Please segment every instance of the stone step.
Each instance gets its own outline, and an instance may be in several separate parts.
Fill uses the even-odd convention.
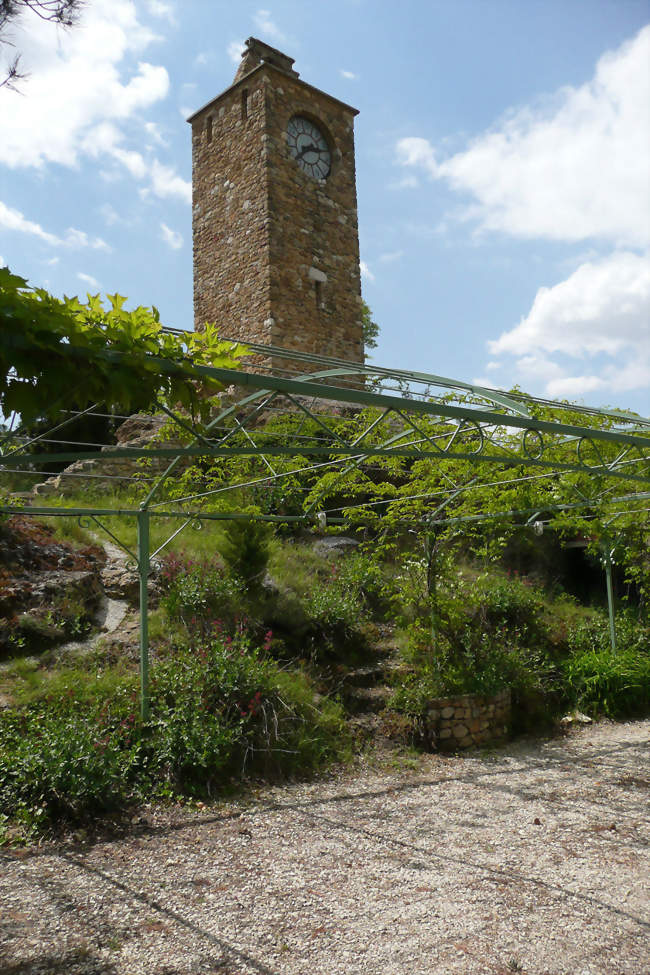
[[[378,713],[386,707],[392,690],[385,686],[374,686],[372,687],[350,687],[344,690],[342,694],[344,705],[349,712],[356,715],[364,713]]]
[[[403,667],[402,663],[396,659],[387,659],[355,668],[351,670],[345,675],[344,682],[345,686],[350,687],[369,687],[386,683],[395,674]]]
[[[381,724],[377,715],[373,713],[365,713],[350,717],[348,724],[358,744],[363,744],[368,743],[376,739],[381,732]]]

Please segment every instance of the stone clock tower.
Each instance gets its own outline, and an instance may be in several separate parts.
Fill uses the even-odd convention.
[[[205,322],[216,322],[223,336],[360,362],[364,359],[362,328],[353,124],[357,110],[299,79],[291,58],[258,40],[249,37],[233,85],[189,118],[192,129],[194,283],[195,328],[201,329]]]

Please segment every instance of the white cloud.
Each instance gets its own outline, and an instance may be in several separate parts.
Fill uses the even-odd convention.
[[[593,79],[580,87],[563,87],[548,103],[516,111],[490,131],[478,136],[466,150],[440,162],[435,149],[425,137],[409,137],[397,143],[397,160],[401,165],[423,170],[430,178],[443,179],[454,189],[471,196],[473,203],[466,213],[484,229],[502,231],[517,237],[575,241],[597,238],[628,246],[646,246],[650,238],[650,77],[647,67],[650,57],[650,25],[619,49],[604,55],[598,63]]]
[[[440,174],[433,147],[426,138],[418,137],[407,137],[399,140],[396,146],[397,160],[400,165],[423,168],[433,179]]]
[[[254,22],[256,27],[261,33],[266,35],[277,43],[286,43],[287,39],[286,35],[280,30],[272,19],[270,10],[266,9],[259,9],[254,16]]]
[[[146,0],[146,4],[147,8],[152,15],[169,21],[172,25],[176,24],[174,5],[166,0]]]
[[[22,233],[34,236],[53,246],[59,247],[63,246],[75,249],[87,248],[110,251],[109,245],[101,238],[91,238],[83,231],[73,228],[68,228],[63,237],[57,235],[45,230],[40,224],[25,217],[19,210],[9,207],[0,200],[0,229]]]
[[[544,239],[584,245],[572,255],[568,277],[551,287],[540,287],[530,309],[518,325],[487,344],[490,352],[506,361],[488,366],[489,371],[533,388],[543,385],[546,396],[574,397],[597,391],[618,394],[650,385],[650,262],[646,251],[650,242],[650,102],[650,29],[649,25],[618,49],[601,56],[591,80],[579,87],[565,87],[544,102],[515,111],[455,155],[443,159],[442,151],[420,136],[400,140],[396,146],[397,161],[407,172],[442,181],[471,200],[461,216],[484,232],[497,231],[521,239]]]
[[[180,249],[183,245],[183,238],[181,234],[172,230],[163,221],[160,225],[161,231],[161,239],[171,248],[175,250]]]
[[[84,8],[80,24],[74,30],[58,34],[58,43],[53,43],[52,26],[35,18],[19,20],[14,40],[31,72],[21,93],[3,91],[3,138],[0,143],[0,161],[11,167],[33,166],[41,167],[48,161],[70,166],[77,163],[87,131],[104,121],[122,121],[166,96],[169,88],[169,78],[165,68],[141,61],[131,76],[124,76],[119,64],[127,57],[140,54],[156,36],[138,22],[135,5],[131,0],[95,0]]]
[[[154,160],[150,173],[151,181],[151,191],[160,198],[176,197],[191,204],[192,192],[191,182],[182,179],[173,168],[161,164],[158,160]]]
[[[245,50],[245,41],[232,40],[227,47],[227,54],[232,63],[238,66],[241,60],[243,50]]]
[[[404,250],[398,250],[398,251],[382,253],[379,257],[379,261],[382,263],[393,263],[401,259],[404,254]]]
[[[28,220],[20,211],[10,208],[0,201],[0,228],[11,231],[15,231],[32,235],[41,239],[48,243],[55,245],[60,245],[63,241],[55,235],[44,230],[41,225],[33,221]]]
[[[577,376],[563,376],[548,382],[546,386],[546,395],[552,398],[560,398],[572,400],[583,400],[586,395],[597,390],[605,390],[609,385],[606,380],[599,376],[593,375],[581,375]]]
[[[139,181],[147,181],[149,185],[140,192],[145,197],[151,193],[159,197],[177,197],[186,202],[191,202],[191,184],[180,177],[173,168],[163,164],[156,158],[146,157],[136,150],[125,149],[121,144],[122,138],[120,131],[111,123],[104,122],[90,132],[84,142],[89,154],[102,159],[111,158],[125,168],[133,178]],[[110,171],[102,171],[104,178],[110,181],[115,177]]]
[[[361,277],[366,280],[371,282],[375,282],[375,276],[365,261],[360,261],[360,269]]]
[[[650,349],[650,264],[648,257],[621,251],[600,261],[584,263],[568,278],[555,286],[540,288],[529,313],[517,326],[488,344],[492,354],[524,354],[541,348],[546,352],[559,352],[576,357],[600,353],[617,354],[624,348]]]
[[[357,80],[358,75],[350,71],[344,69],[340,69],[340,74],[344,79],[349,80]]]
[[[199,52],[194,59],[194,65],[198,67],[206,66],[212,59],[212,55],[207,52]],[[238,59],[239,61],[239,54]],[[243,49],[243,43],[242,46]]]
[[[140,60],[135,69],[126,69],[125,62],[139,56],[158,38],[151,30],[139,23],[134,0],[95,0],[84,7],[80,23],[74,30],[55,33],[53,26],[33,18],[18,18],[13,40],[23,54],[31,75],[23,84],[21,93],[2,90],[2,138],[0,142],[0,163],[12,168],[29,167],[41,169],[51,163],[77,168],[84,157],[111,159],[134,179],[144,180],[162,164],[146,159],[142,153],[142,125],[153,142],[165,144],[154,122],[140,120],[141,113],[168,95],[169,77],[165,67]],[[151,12],[168,18],[173,11],[171,4],[153,0],[148,5]],[[129,144],[128,121],[136,116],[140,122],[133,146]],[[113,175],[105,167],[103,173],[110,179]]]
[[[89,286],[95,288],[99,288],[100,286],[98,281],[92,276],[82,272],[77,272],[77,278]]]
[[[144,129],[147,133],[152,141],[162,146],[166,146],[168,143],[161,133],[159,125],[153,121],[149,121],[144,123]]]
[[[92,249],[110,252],[113,249],[101,238],[90,238],[86,232],[73,228],[68,228],[63,239],[64,244],[73,248],[84,248],[88,247]]]
[[[122,225],[128,225],[131,221],[119,213],[112,204],[106,202],[99,208],[99,212],[107,225],[109,226]]]
[[[601,389],[621,393],[650,386],[650,261],[648,256],[625,251],[615,253],[600,260],[583,263],[565,280],[553,286],[539,289],[529,312],[518,325],[487,345],[493,355],[516,356],[515,367],[524,382],[543,383],[545,395],[570,397]],[[575,364],[583,366],[579,374],[575,374]],[[591,367],[584,371],[586,362]]]

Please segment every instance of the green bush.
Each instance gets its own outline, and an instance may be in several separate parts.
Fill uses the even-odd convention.
[[[137,686],[133,676],[113,682],[110,698],[94,692],[91,674],[86,674],[86,685],[77,692],[62,678],[21,707],[0,713],[0,814],[36,828],[63,818],[79,819],[156,795],[211,795],[223,784],[251,773],[273,775],[310,771],[346,754],[347,742],[341,707],[328,701],[315,706],[313,687],[302,672],[283,673],[266,655],[266,648],[254,648],[245,633],[229,636],[214,630],[212,637],[199,645],[179,651],[152,669],[150,720],[143,725],[137,716]]]
[[[354,595],[334,583],[315,586],[304,602],[307,617],[312,627],[322,636],[332,640],[339,639],[344,640],[352,635],[359,621],[361,607]]]
[[[639,624],[630,614],[620,614],[616,619],[617,650],[611,649],[608,619],[604,615],[574,628],[569,637],[570,654],[562,663],[563,688],[567,706],[576,707],[593,715],[603,714],[616,719],[650,713],[650,627]]]
[[[303,597],[302,602],[316,656],[348,656],[365,644],[364,625],[369,616],[368,604],[371,594],[379,591],[379,582],[375,591],[373,580],[366,568],[366,559],[351,556],[338,563],[330,565],[327,577],[317,580],[311,590]]]
[[[491,695],[506,687],[511,688],[515,709],[541,718],[547,708],[547,696],[552,693],[556,667],[552,650],[552,636],[547,624],[547,607],[542,593],[523,579],[496,574],[467,577],[454,573],[439,581],[434,596],[426,598],[417,587],[417,572],[422,564],[414,563],[407,568],[405,590],[409,595],[410,616],[405,614],[406,657],[409,667],[394,694],[392,704],[397,710],[416,715],[422,714],[430,699],[468,693]]]
[[[507,686],[512,689],[515,724],[521,729],[539,726],[567,708],[576,707],[595,715],[602,714],[616,718],[650,711],[650,629],[625,613],[617,618],[617,653],[611,652],[608,619],[604,614],[582,610],[565,600],[550,602],[541,590],[515,575],[507,577],[497,573],[472,579],[452,576],[439,585],[433,600],[419,602],[417,615],[406,624],[406,656],[410,669],[393,696],[393,708],[419,716],[432,698],[465,693],[492,694]]]
[[[36,827],[59,818],[76,819],[93,811],[113,809],[137,797],[135,773],[141,762],[139,737],[134,710],[135,690],[126,686],[109,702],[80,705],[69,693],[53,693],[24,708],[5,711],[0,717],[0,736],[3,746],[0,756],[0,812]]]
[[[364,611],[367,611],[384,615],[389,605],[387,598],[387,585],[383,566],[378,559],[364,552],[358,551],[345,557],[334,567],[335,571],[334,576],[340,589],[348,594],[364,607]]]
[[[172,553],[164,559],[160,575],[163,592],[161,604],[172,620],[180,620],[189,625],[200,619],[224,618],[231,620],[242,612],[242,591],[239,583],[227,574],[217,558],[193,559],[182,554]]]

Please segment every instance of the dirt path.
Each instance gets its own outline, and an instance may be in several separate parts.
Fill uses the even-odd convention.
[[[416,771],[369,771],[318,783],[293,785],[261,791],[258,799],[193,811],[179,808],[145,811],[146,821],[117,841],[2,854],[0,898],[2,975],[41,973],[97,975],[187,975],[201,972],[244,975],[504,975],[646,975],[650,969],[650,867],[648,815],[650,776],[647,747],[650,721],[618,725],[601,723],[549,742],[518,742],[481,757],[425,757]]]

